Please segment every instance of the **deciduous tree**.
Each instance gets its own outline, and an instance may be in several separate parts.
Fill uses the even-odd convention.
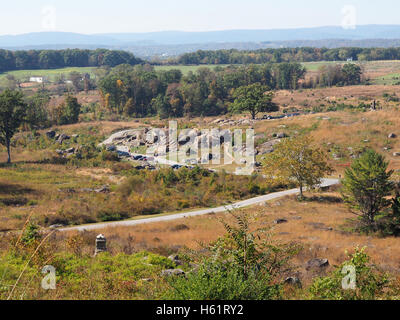
[[[235,101],[231,106],[231,110],[235,112],[250,112],[253,120],[255,119],[258,113],[263,112],[267,112],[278,111],[279,107],[274,103],[272,101],[273,97],[273,93],[268,91],[269,88],[258,83],[255,83],[250,85],[240,87],[234,91],[234,95]]]
[[[18,91],[6,90],[0,94],[0,143],[6,147],[7,149],[8,158],[7,163],[11,163],[11,151],[10,153],[11,145],[11,140],[14,135],[23,122],[25,117],[25,113],[26,105],[24,101],[24,97],[22,93]]]
[[[319,185],[324,176],[332,173],[332,169],[328,163],[326,153],[321,149],[313,145],[311,137],[303,136],[304,137],[290,138],[286,139],[274,147],[275,151],[268,156],[264,162],[264,171],[269,179],[275,179],[289,182],[294,181],[300,188],[300,198],[303,199],[303,191],[305,187],[312,189]]]

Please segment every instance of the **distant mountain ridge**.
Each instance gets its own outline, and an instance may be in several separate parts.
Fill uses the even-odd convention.
[[[96,34],[88,35],[76,33],[64,32],[44,32],[15,35],[10,35],[0,36],[0,48],[54,45],[69,45],[112,46],[143,45],[143,46],[156,45],[173,45],[194,44],[217,43],[261,42],[282,41],[312,41],[333,39],[352,40],[379,39],[400,39],[400,25],[364,25],[359,26],[355,29],[343,29],[342,27],[334,26],[310,28],[286,29],[254,30],[237,30],[194,32],[170,31],[143,33],[118,33]]]
[[[101,34],[101,36],[106,36],[123,42],[140,41],[149,41],[158,44],[170,45],[179,44],[235,42],[254,42],[277,41],[314,40],[339,39],[350,40],[377,39],[400,39],[400,25],[366,25],[364,26],[359,26],[355,29],[345,29],[341,27],[326,27],[287,29],[253,30],[232,30],[220,31],[198,32],[191,32],[171,31],[147,33],[121,33]]]

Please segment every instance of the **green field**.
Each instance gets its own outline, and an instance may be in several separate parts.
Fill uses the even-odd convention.
[[[303,66],[310,72],[314,72],[318,71],[320,67],[325,66],[338,64],[342,64],[345,62],[339,61],[322,61],[320,62],[310,62],[302,63]]]
[[[154,66],[155,70],[162,70],[166,71],[174,69],[179,69],[185,75],[189,73],[190,71],[194,72],[198,70],[200,68],[204,68],[204,67],[212,69],[214,69],[217,67],[225,67],[229,65],[195,65],[191,66],[181,65],[170,65],[172,66],[167,65],[165,66]]]
[[[400,73],[391,73],[393,74],[388,74],[384,76],[373,79],[372,83],[378,85],[394,85],[400,83]]]
[[[190,71],[194,72],[200,68],[203,67],[214,69],[218,66],[221,67],[225,67],[229,65],[192,65],[188,66],[182,65],[167,65],[165,66],[155,66],[156,71],[157,70],[166,70],[177,69],[181,70],[183,74],[186,74]],[[331,65],[340,63],[344,63],[343,62],[331,61],[323,61],[321,62],[312,62],[302,63],[303,66],[310,72],[316,72],[322,66],[327,65]]]
[[[13,75],[18,80],[22,82],[27,82],[31,76],[40,76],[47,77],[50,82],[54,81],[56,77],[62,74],[67,78],[69,73],[75,71],[81,73],[89,73],[94,79],[96,67],[69,67],[71,68],[53,69],[29,70],[21,70],[6,72],[0,74],[0,83],[5,80],[7,75]],[[374,71],[385,70],[389,74],[372,80],[372,84],[381,84],[392,85],[400,81],[400,73],[397,72],[400,68],[400,61],[371,61],[362,63],[366,71]],[[167,65],[163,66],[154,66],[155,70],[164,70],[179,69],[186,76],[190,71],[195,72],[200,68],[207,68],[214,69],[217,67],[226,67],[229,65]],[[320,67],[326,65],[332,65],[346,62],[332,61],[322,61],[320,62],[307,62],[302,64],[307,70],[309,72],[317,72]]]
[[[66,77],[70,73],[74,71],[82,73],[89,73],[93,78],[94,74],[95,67],[70,67],[72,68],[53,69],[31,70],[20,70],[7,72],[0,74],[0,81],[6,78],[7,75],[13,75],[17,79],[24,82],[29,81],[30,76],[47,77],[49,81],[53,81],[57,75],[64,74]]]

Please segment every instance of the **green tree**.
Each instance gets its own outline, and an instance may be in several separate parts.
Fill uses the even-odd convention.
[[[48,123],[47,110],[50,100],[50,96],[48,92],[44,91],[40,91],[29,98],[26,110],[26,116],[25,118],[27,126],[31,129],[36,129],[45,127]]]
[[[303,191],[306,186],[310,189],[314,188],[320,184],[325,175],[332,173],[332,169],[327,162],[327,154],[319,148],[313,145],[310,137],[305,136],[286,139],[275,146],[275,150],[264,160],[264,170],[268,178],[272,180],[280,180],[283,182],[291,182],[295,181],[300,188],[300,198],[303,199]]]
[[[345,85],[353,85],[360,84],[362,72],[361,67],[355,64],[352,64],[348,63],[350,64],[345,64],[342,69],[342,73],[343,81]]]
[[[123,111],[124,115],[128,117],[136,114],[136,106],[135,106],[133,98],[129,98],[124,107]]]
[[[83,77],[81,73],[75,71],[71,71],[69,75],[69,80],[71,81],[74,88],[76,92],[78,92],[82,90],[82,79]]]
[[[6,147],[7,149],[8,158],[7,163],[11,163],[11,154],[10,150],[11,140],[14,135],[23,122],[25,117],[25,113],[26,105],[24,101],[24,97],[22,93],[18,91],[7,90],[0,94],[0,143]]]
[[[81,110],[81,106],[78,102],[77,98],[69,95],[66,98],[64,103],[62,104],[57,108],[56,117],[54,120],[56,120],[59,125],[70,124],[77,123],[79,120],[79,115]]]
[[[268,92],[269,88],[265,86],[258,83],[256,83],[249,85],[240,87],[235,90],[233,95],[235,100],[231,106],[231,111],[236,112],[250,112],[253,120],[255,119],[258,113],[263,112],[267,112],[278,111],[279,107],[274,103],[272,102],[273,96],[273,92]]]
[[[294,90],[297,89],[299,80],[304,78],[306,73],[306,69],[302,65],[298,63],[279,63],[275,69],[276,77],[276,83],[278,89],[290,89]]]
[[[352,209],[361,213],[361,215],[355,212],[354,213],[361,216],[363,222],[369,227],[374,227],[376,215],[392,203],[387,198],[394,191],[394,184],[390,179],[394,170],[388,170],[389,161],[388,163],[383,156],[373,150],[367,150],[361,157],[353,162],[350,168],[345,171],[345,176],[342,182],[343,186],[342,193],[343,198],[349,205]]]

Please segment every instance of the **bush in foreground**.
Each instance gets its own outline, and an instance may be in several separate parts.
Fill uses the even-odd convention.
[[[282,285],[280,276],[290,268],[289,261],[299,250],[298,246],[293,244],[283,245],[276,245],[269,240],[269,235],[264,228],[252,232],[246,215],[233,215],[236,221],[236,226],[223,223],[228,235],[219,239],[207,248],[207,255],[200,257],[200,266],[185,277],[168,279],[172,290],[166,293],[166,298],[182,300],[267,300],[280,299],[282,295]]]

